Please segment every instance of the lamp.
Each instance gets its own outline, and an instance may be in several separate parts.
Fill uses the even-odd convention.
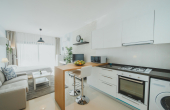
[[[2,58],[2,61],[0,62],[5,63],[5,67],[6,69],[6,64],[9,62],[7,58]]]
[[[36,42],[40,43],[44,43],[44,42],[41,37],[41,33],[42,29],[40,27],[40,39]]]

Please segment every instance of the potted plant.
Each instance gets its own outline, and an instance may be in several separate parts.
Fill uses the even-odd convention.
[[[72,47],[65,47],[66,49],[66,56],[65,57],[67,65],[69,63],[71,63],[72,57]]]
[[[12,53],[12,48],[8,45],[10,44],[6,44],[6,46],[7,54]]]
[[[83,38],[82,39],[81,37],[80,42],[83,42]]]

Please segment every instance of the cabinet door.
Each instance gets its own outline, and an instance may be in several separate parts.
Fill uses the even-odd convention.
[[[122,43],[130,43],[135,42],[146,41],[153,40],[153,34],[154,30],[153,32],[154,26],[154,10],[153,12],[142,16],[136,17],[123,21]]]
[[[154,42],[155,44],[166,43],[170,43],[170,8],[168,7],[169,8],[164,8],[155,10],[155,29],[154,34],[155,32],[154,38]]]
[[[99,74],[98,71],[98,67],[93,67],[92,70],[92,74],[91,75],[87,77],[87,82],[88,84],[97,88],[98,88],[98,78]]]
[[[98,29],[92,32],[92,49],[104,48],[103,47],[103,28],[99,29]]]
[[[112,24],[110,25],[105,27],[104,30],[104,48],[119,47],[123,46],[122,45],[121,40],[122,24],[123,23],[115,23],[117,24]]]

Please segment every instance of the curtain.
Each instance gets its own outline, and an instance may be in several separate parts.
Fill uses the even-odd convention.
[[[17,39],[17,43],[18,63],[19,66],[41,66],[39,65],[49,66],[53,68],[54,68],[55,62],[55,39],[54,37],[42,36],[41,36],[45,43],[41,44],[37,43],[37,42],[40,38],[40,36],[38,35],[23,33],[18,33],[18,32],[16,33]]]
[[[18,65],[17,58],[17,51],[16,38],[16,32],[12,31],[8,31],[7,29],[6,33],[6,37],[9,41],[11,43],[9,43],[12,49],[12,52],[7,52],[7,57],[9,61],[9,65]]]

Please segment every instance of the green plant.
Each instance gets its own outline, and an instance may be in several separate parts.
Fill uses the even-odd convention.
[[[67,51],[66,53],[65,60],[66,58],[66,63],[71,63],[72,57],[72,47],[65,47]]]
[[[12,53],[12,49],[10,45],[9,47],[9,44],[6,44],[7,55],[8,53]]]

